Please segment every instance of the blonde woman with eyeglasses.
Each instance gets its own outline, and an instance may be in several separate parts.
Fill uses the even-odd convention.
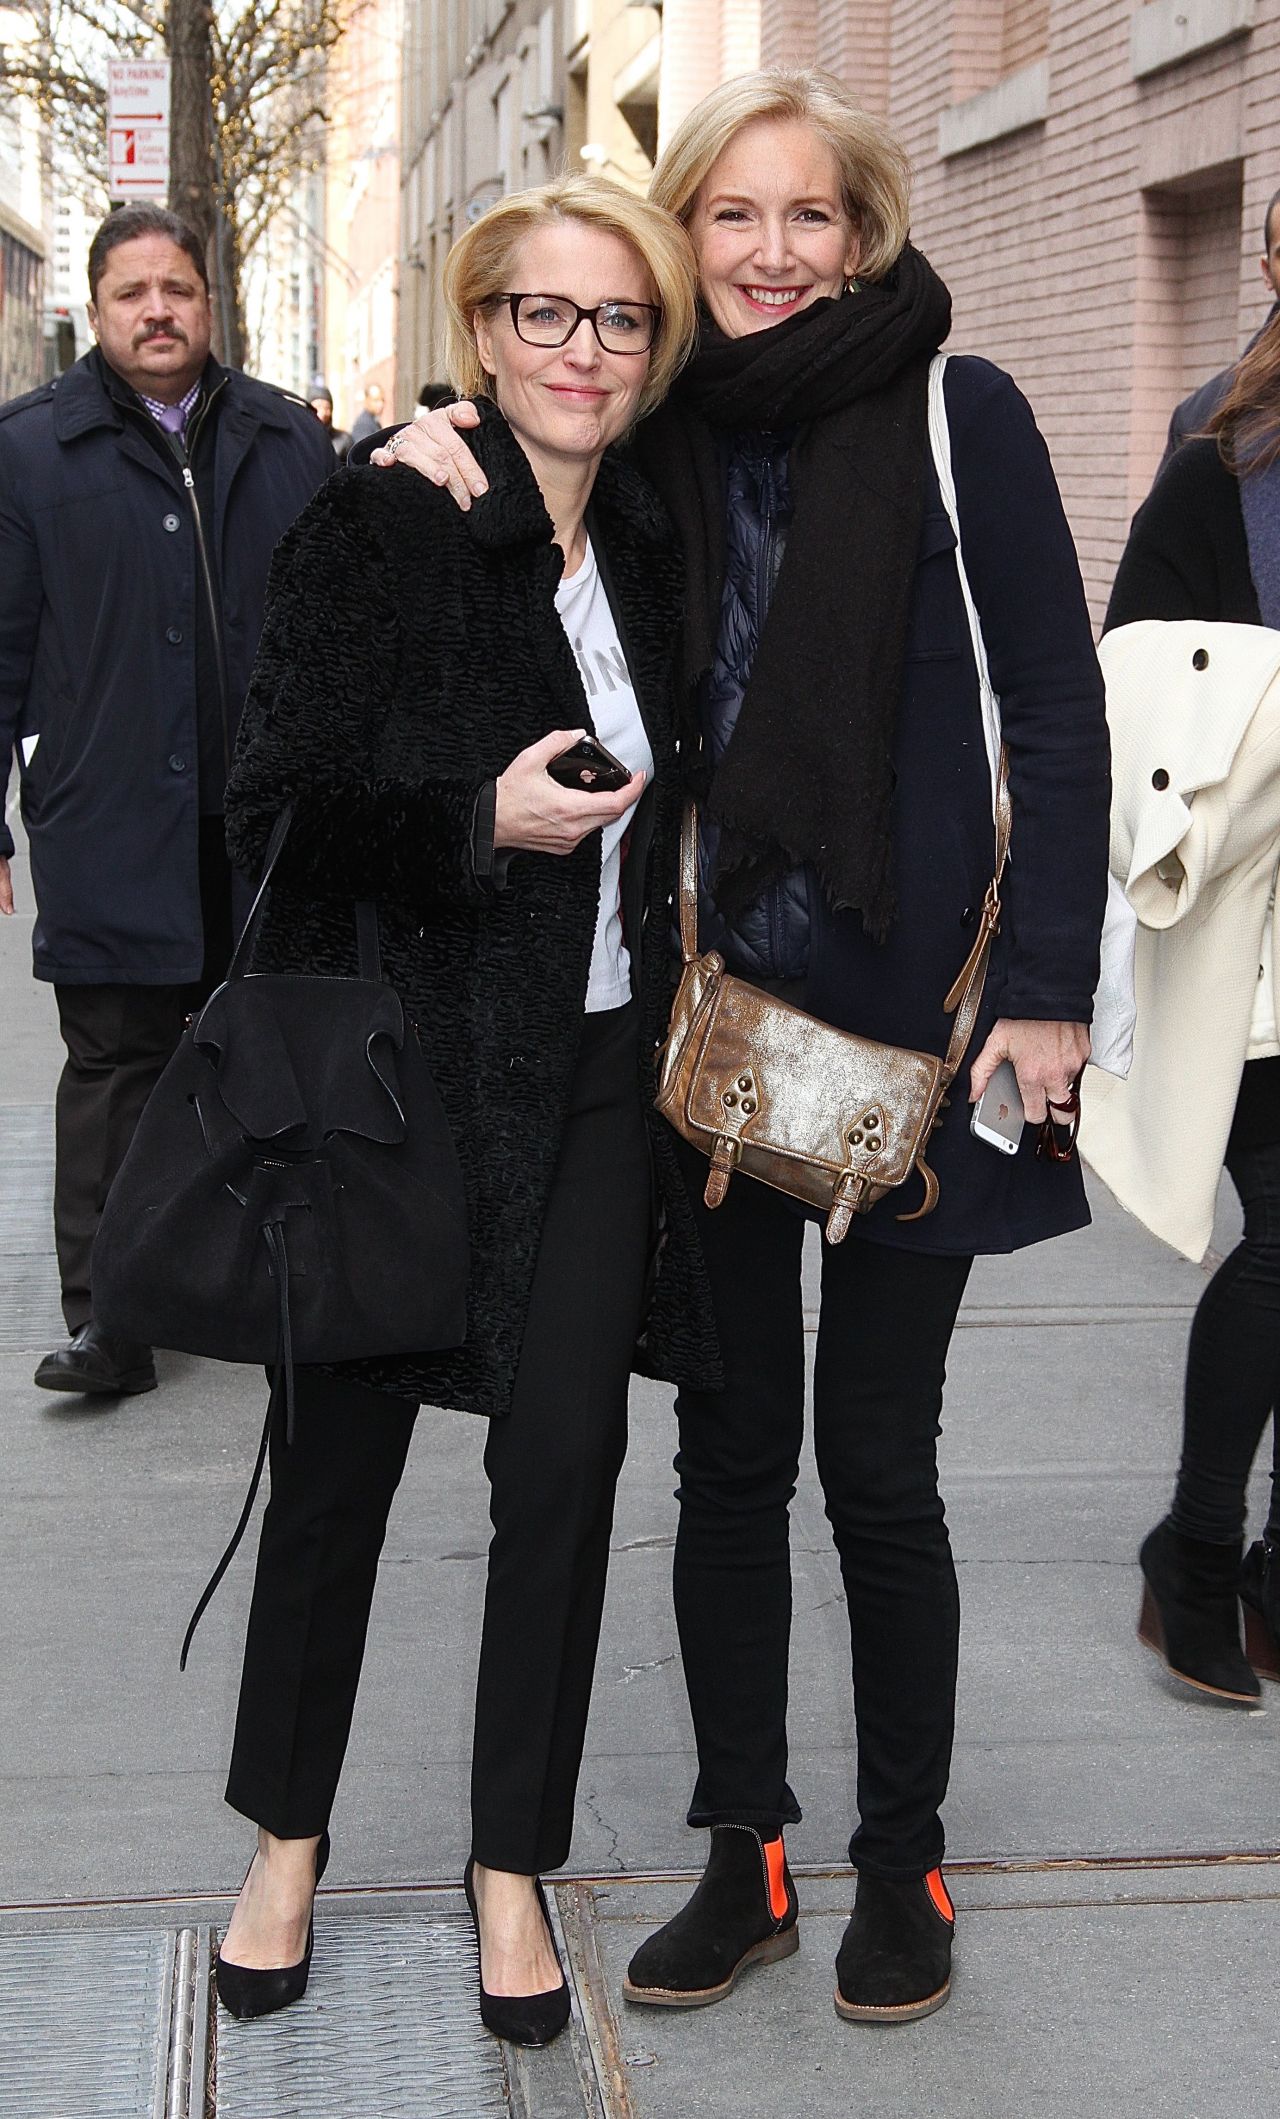
[[[691,1210],[653,1104],[653,1060],[670,988],[665,929],[679,818],[672,674],[682,567],[663,507],[616,446],[683,364],[695,324],[692,249],[673,217],[586,177],[507,199],[461,238],[446,263],[452,379],[483,408],[475,445],[490,491],[467,517],[417,477],[355,469],[334,476],[283,543],[226,805],[232,856],[252,873],[283,803],[295,811],[257,967],[333,973],[353,966],[351,899],[376,901],[385,970],[422,1037],[463,1165],[471,1230],[467,1338],[456,1350],[297,1372],[295,1440],[271,1436],[271,1498],[263,1523],[227,1799],[258,1828],[258,1848],[220,1948],[216,1980],[223,2005],[242,2018],[286,2007],[306,1990],[313,1904],[352,1716],[386,1520],[422,1403],[486,1416],[492,1526],[472,1757],[472,1855],[465,1882],[480,1942],[480,2013],[490,2030],[519,2044],[546,2044],[568,2021],[569,2000],[538,1878],[567,1858],[599,1630],[616,1482],[625,1449],[628,1382],[646,1317],[662,1212],[661,1274],[690,1323],[665,1372],[679,1381],[715,1381],[715,1343]],[[402,1678],[429,1693],[430,1643]]]

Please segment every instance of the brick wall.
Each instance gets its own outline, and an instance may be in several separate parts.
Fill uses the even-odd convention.
[[[811,60],[831,66],[874,108],[886,110],[911,152],[916,173],[912,233],[951,285],[955,303],[952,349],[985,353],[1010,371],[1029,397],[1048,441],[1074,529],[1093,609],[1100,618],[1132,515],[1158,464],[1171,408],[1180,396],[1238,352],[1266,314],[1268,299],[1258,268],[1263,210],[1280,181],[1280,103],[1275,90],[1280,49],[1280,0],[1258,0],[1252,30],[1135,76],[1129,0],[1042,0],[816,0],[762,0],[762,59],[794,62],[808,24]],[[1048,110],[1034,122],[944,159],[939,147],[939,115],[982,95],[1043,52],[1048,62]],[[1178,0],[1151,0],[1145,24],[1174,39],[1186,30]]]
[[[1007,0],[1001,11],[1001,76],[1007,75],[1042,57],[1048,48],[1050,9],[1049,0]]]
[[[762,0],[665,0],[662,21],[662,48],[659,105],[659,145],[663,147],[690,109],[719,83],[755,70],[760,65]],[[775,46],[783,34],[781,26],[774,25]],[[772,0],[763,0],[766,9]]]

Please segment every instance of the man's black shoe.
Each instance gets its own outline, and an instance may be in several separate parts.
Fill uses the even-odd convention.
[[[77,1393],[136,1394],[155,1389],[157,1380],[152,1351],[147,1345],[107,1338],[91,1320],[74,1334],[69,1344],[46,1355],[39,1363],[33,1380],[37,1386],[52,1390]]]

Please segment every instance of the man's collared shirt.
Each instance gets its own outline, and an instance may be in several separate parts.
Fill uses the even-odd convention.
[[[188,422],[198,400],[203,386],[203,378],[199,378],[175,406],[169,406],[148,396],[140,391],[135,392],[141,403],[156,422],[167,431],[184,436]],[[181,415],[181,426],[174,425],[173,416],[176,412]]]

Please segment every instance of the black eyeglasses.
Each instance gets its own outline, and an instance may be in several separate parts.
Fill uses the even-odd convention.
[[[651,349],[663,314],[656,305],[615,300],[604,301],[592,308],[584,308],[563,295],[507,292],[492,297],[493,303],[507,302],[515,331],[523,342],[548,349],[566,346],[584,319],[588,320],[602,349],[615,354],[639,354]]]

